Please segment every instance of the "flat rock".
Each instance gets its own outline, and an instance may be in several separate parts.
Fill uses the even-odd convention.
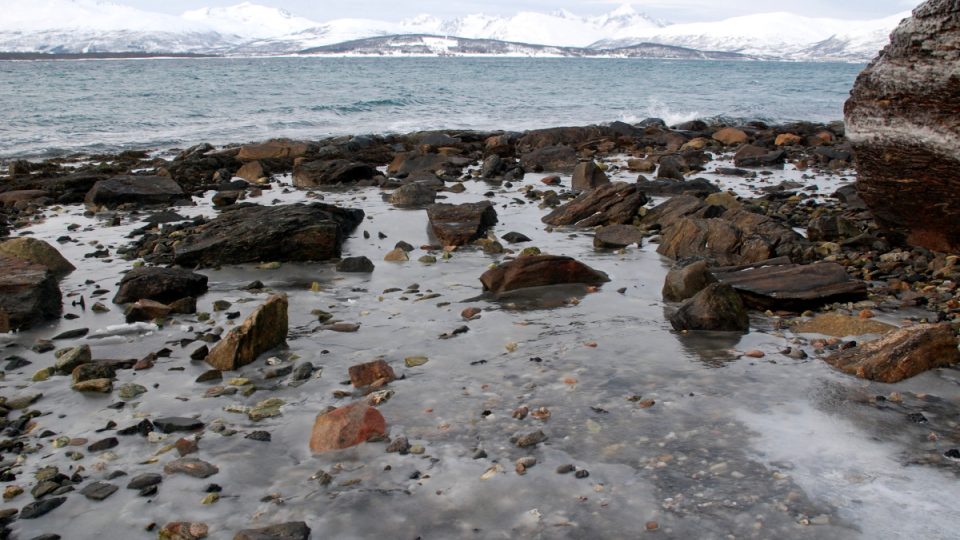
[[[697,196],[705,196],[710,194],[719,192],[720,188],[706,179],[700,178],[680,181],[673,179],[664,179],[648,180],[644,179],[636,181],[638,188],[648,196],[668,196],[681,194],[685,193]]]
[[[498,220],[496,211],[490,201],[455,205],[451,204],[435,204],[427,208],[428,217],[432,231],[443,246],[459,246],[467,244],[483,236],[489,228],[496,224]]]
[[[169,177],[159,176],[119,176],[104,180],[98,181],[85,196],[84,202],[88,207],[101,208],[99,207],[114,208],[122,204],[134,204],[144,206],[162,205],[167,206],[190,204],[191,200],[178,183]]]
[[[27,504],[21,510],[19,514],[19,519],[35,519],[43,516],[62,505],[66,501],[66,497],[55,497],[44,499]]]
[[[833,302],[859,299],[866,296],[867,288],[865,283],[850,277],[843,266],[835,263],[817,263],[809,265],[782,264],[739,269],[716,269],[712,272],[717,281],[732,286],[743,298],[748,305],[757,309],[783,309],[802,310]]]
[[[208,287],[208,280],[207,276],[184,269],[153,267],[139,267],[127,272],[121,280],[118,291],[113,300],[116,304],[125,304],[144,299],[167,304],[188,297],[196,297],[205,293]]]
[[[414,181],[418,180],[437,181],[438,177],[446,176],[457,177],[461,170],[472,162],[470,159],[461,156],[440,154],[441,153],[415,151],[397,154],[387,168],[388,174],[398,178],[404,178]]]
[[[126,323],[153,321],[157,319],[164,319],[173,312],[171,307],[165,304],[151,300],[145,299],[141,299],[128,306],[124,312]]]
[[[98,482],[93,482],[84,487],[80,492],[82,494],[89,499],[97,501],[102,501],[118,490],[118,486],[105,482],[96,481]]]
[[[929,370],[956,364],[960,361],[960,351],[958,351],[956,334],[949,324],[931,325],[927,324],[905,328],[886,334],[878,339],[841,352],[826,358],[826,362],[846,373],[865,379],[889,383],[895,383]]]
[[[183,432],[195,431],[203,428],[205,424],[201,421],[193,418],[179,417],[164,417],[151,420],[154,426],[160,431],[164,433]]]
[[[572,172],[578,163],[578,157],[575,149],[567,145],[552,145],[533,150],[522,155],[520,159],[520,163],[525,170],[536,172],[556,172],[567,173]]]
[[[163,480],[162,475],[155,473],[144,473],[132,478],[128,483],[126,487],[128,489],[139,490],[162,483]]]
[[[791,330],[795,333],[806,333],[819,334],[837,337],[857,336],[867,334],[885,334],[898,328],[872,319],[868,319],[832,312],[818,315],[808,320],[792,325]]]
[[[303,522],[288,522],[255,529],[247,529],[239,531],[235,536],[233,540],[309,540],[311,533],[311,529]]]
[[[310,442],[310,450],[314,453],[318,453],[347,448],[361,444],[374,437],[383,437],[386,433],[386,424],[385,420],[378,410],[363,402],[356,402],[317,416],[312,430]]]
[[[164,467],[165,474],[185,474],[197,478],[207,478],[216,474],[219,472],[219,468],[209,463],[196,458],[191,458],[183,457],[167,463]]]
[[[426,206],[436,203],[437,190],[433,187],[421,182],[410,182],[396,189],[389,197],[389,202],[395,206],[403,208],[412,208]]]
[[[538,255],[521,257],[502,264],[485,272],[480,279],[485,291],[489,291],[496,295],[518,289],[563,284],[582,284],[593,285],[609,282],[609,276],[570,257],[549,255]]]
[[[339,159],[333,160],[322,160],[306,161],[298,160],[293,171],[293,185],[302,188],[309,188],[323,186],[354,183],[360,181],[372,179],[380,174],[375,167],[368,164]]]
[[[555,226],[573,225],[583,227],[616,224],[631,224],[637,216],[639,211],[648,201],[646,195],[642,193],[637,185],[623,182],[606,184],[581,194],[576,199],[557,208],[542,219],[544,223]]]
[[[46,242],[35,238],[27,237],[22,237],[0,242],[0,252],[45,267],[56,276],[62,276],[74,271],[75,267],[60,254],[58,250]]]
[[[255,361],[259,355],[284,343],[288,332],[288,302],[286,294],[278,294],[270,297],[264,304],[260,306],[240,325],[230,330],[213,348],[206,357],[206,361],[213,367],[222,371],[234,370]]]
[[[685,302],[680,307],[669,319],[672,326],[676,330],[748,332],[749,328],[749,319],[745,306],[736,291],[728,285],[715,283],[710,285]]]
[[[0,312],[5,313],[5,319],[10,329],[24,329],[44,320],[56,319],[60,316],[62,308],[62,296],[54,275],[44,266],[5,254],[0,253]]]

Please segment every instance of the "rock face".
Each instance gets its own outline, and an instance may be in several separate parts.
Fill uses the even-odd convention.
[[[791,264],[768,265],[745,269],[715,270],[713,274],[717,281],[732,286],[743,298],[749,306],[759,309],[787,309],[802,310],[837,301],[855,300],[866,296],[867,290],[866,283],[850,277],[842,265],[827,262],[807,265]]]
[[[496,211],[489,201],[456,205],[448,204],[436,204],[426,208],[432,231],[443,246],[457,246],[464,245],[483,236],[488,228],[496,224],[498,220]]]
[[[234,370],[255,361],[259,355],[284,343],[288,332],[288,302],[285,294],[279,294],[271,297],[259,307],[239,326],[233,329],[209,352],[206,361],[215,368],[223,371]]]
[[[293,177],[293,183],[296,187],[307,188],[329,185],[345,184],[371,179],[380,174],[376,169],[368,164],[353,162],[346,160],[327,160],[305,161],[298,160],[294,168]]]
[[[4,253],[45,267],[56,276],[63,276],[75,270],[74,266],[68,261],[52,246],[44,241],[28,237],[21,237],[0,243],[0,253]]]
[[[187,267],[271,261],[317,261],[340,257],[343,239],[363,221],[363,210],[345,209],[321,203],[273,206],[239,205],[224,212],[209,222],[192,229],[175,248],[174,263]]]
[[[888,383],[894,383],[914,376],[928,370],[960,363],[960,352],[957,348],[957,340],[954,332],[948,323],[939,325],[919,325],[892,332],[878,339],[826,358],[828,363],[845,372],[861,378]]]
[[[151,205],[181,205],[190,203],[190,198],[183,190],[179,184],[169,177],[157,176],[119,176],[110,179],[98,181],[85,196],[84,202],[89,207],[97,208],[102,207],[113,208],[122,204]]]
[[[611,182],[602,169],[592,160],[591,161],[583,162],[577,164],[574,170],[572,180],[572,189],[576,192],[590,190]]]
[[[318,453],[347,448],[361,444],[372,438],[385,436],[386,432],[386,423],[379,411],[363,402],[357,402],[317,416],[312,431],[309,446],[312,453]]]
[[[905,230],[911,243],[939,251],[960,253],[960,121],[960,79],[957,75],[957,67],[960,63],[960,7],[955,0],[929,0],[916,9],[912,16],[893,32],[891,44],[859,75],[845,108],[846,135],[853,145],[858,173],[857,189],[880,225],[890,229]]]
[[[5,254],[0,253],[0,313],[5,314],[5,321],[10,329],[23,329],[43,320],[55,319],[60,316],[62,305],[62,296],[54,276],[46,267]]]
[[[200,296],[207,291],[208,277],[185,269],[150,267],[141,267],[130,270],[121,280],[119,288],[113,302],[119,304],[124,304],[146,299],[164,303],[170,303],[184,298]]]
[[[679,331],[688,330],[721,331],[746,332],[749,330],[749,318],[744,305],[736,291],[728,285],[715,283],[710,285],[685,302],[670,318],[670,322],[674,329]]]
[[[542,219],[544,223],[555,226],[573,225],[584,227],[615,224],[631,224],[637,215],[640,208],[648,202],[646,195],[639,190],[638,186],[621,182],[617,182],[604,185],[582,194],[572,201],[556,209]]]
[[[261,528],[240,530],[234,537],[233,540],[309,540],[311,534],[311,530],[306,523],[302,522],[291,522],[273,525]]]
[[[480,279],[485,290],[497,294],[524,288],[562,284],[599,284],[609,281],[608,276],[570,257],[547,255],[521,257],[500,265],[485,272]]]

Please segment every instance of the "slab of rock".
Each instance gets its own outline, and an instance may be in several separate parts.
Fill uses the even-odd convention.
[[[564,284],[580,284],[595,285],[610,281],[608,276],[570,257],[549,255],[539,255],[521,257],[502,264],[485,272],[480,278],[484,291],[489,291],[496,295],[510,291],[524,288]]]
[[[435,181],[439,178],[445,176],[456,177],[464,167],[472,163],[470,159],[464,157],[430,152],[423,153],[416,151],[396,155],[394,159],[387,167],[388,174],[398,178],[406,178],[412,181],[419,180]]]
[[[666,276],[662,294],[665,301],[672,302],[679,302],[691,298],[711,284],[716,281],[710,271],[706,262],[701,260],[679,267],[672,268]]]
[[[762,147],[751,145],[745,145],[738,150],[734,156],[734,163],[736,167],[759,167],[780,165],[784,163],[787,153],[783,150],[769,150]]]
[[[66,501],[66,497],[56,497],[52,498],[48,498],[33,502],[26,505],[22,508],[19,514],[19,519],[36,519],[48,513],[62,505]]]
[[[306,155],[311,150],[311,145],[305,142],[286,139],[276,139],[261,143],[242,146],[236,156],[236,159],[246,162],[250,162],[258,160],[292,160]]]
[[[585,192],[572,201],[557,208],[542,219],[544,223],[555,226],[573,225],[583,227],[616,224],[632,224],[638,213],[640,208],[648,202],[646,195],[639,190],[638,186],[622,182],[616,182],[601,186],[596,189]]]
[[[162,205],[167,206],[190,204],[191,200],[178,183],[168,176],[118,176],[105,180],[98,181],[86,195],[84,201],[87,206],[93,208],[114,208],[122,204],[134,204],[144,206]]]
[[[337,159],[339,160],[322,160],[306,161],[298,160],[293,171],[293,186],[305,188],[353,183],[360,181],[372,179],[380,174],[375,167],[367,164]]]
[[[360,388],[367,387],[378,381],[390,382],[396,379],[395,371],[383,360],[377,360],[372,362],[351,366],[348,371],[351,382],[355,388]]]
[[[591,190],[611,182],[605,173],[593,160],[585,162],[581,162],[577,164],[574,170],[572,180],[572,189],[576,192]]]
[[[818,315],[811,319],[792,325],[791,330],[796,333],[812,333],[838,337],[857,336],[867,334],[883,334],[897,329],[897,327],[871,319],[867,319],[832,312]]]
[[[160,431],[164,433],[182,432],[189,432],[198,430],[204,428],[204,422],[193,418],[177,417],[164,417],[152,420],[154,426]]]
[[[187,267],[279,261],[320,261],[340,257],[342,241],[363,221],[363,210],[345,209],[321,203],[272,206],[238,205],[225,211],[209,222],[189,230],[175,248],[174,263]]]
[[[667,196],[685,193],[700,197],[704,197],[710,194],[719,192],[720,188],[706,179],[700,178],[680,181],[668,179],[658,179],[654,180],[638,179],[637,185],[640,190],[649,196]]]
[[[867,288],[865,283],[851,277],[841,265],[834,263],[817,263],[809,265],[789,264],[769,265],[743,269],[717,269],[712,272],[717,281],[733,286],[748,305],[757,309],[782,309],[801,310],[817,307],[828,303],[860,299],[866,296]]]
[[[164,473],[169,474],[185,474],[197,478],[207,478],[218,473],[220,468],[205,461],[195,458],[183,457],[167,463],[164,467]]]
[[[919,325],[891,332],[878,339],[841,352],[826,358],[826,362],[844,372],[861,378],[888,383],[895,383],[929,370],[956,364],[960,361],[956,335],[949,324]]]
[[[427,206],[435,203],[437,193],[436,189],[422,182],[411,182],[396,189],[389,197],[389,202],[398,207],[408,208],[413,207]]]
[[[105,482],[96,481],[98,482],[93,482],[84,487],[80,492],[82,494],[89,499],[97,501],[102,501],[118,490],[118,486]]]
[[[386,436],[386,421],[378,410],[361,401],[318,415],[312,430],[309,447],[313,453],[318,453],[347,448],[361,444],[372,438]]]
[[[905,20],[892,34],[892,41],[883,51],[858,77],[845,108],[846,135],[853,144],[858,174],[857,188],[881,227],[907,231],[909,242],[942,252],[960,253],[960,122],[960,79],[957,75],[957,66],[960,61],[960,11],[954,0],[930,0],[915,9],[912,18]]]
[[[143,473],[131,479],[126,487],[127,489],[142,490],[142,489],[160,484],[163,480],[162,475],[155,473]]]
[[[468,203],[456,205],[450,204],[436,204],[427,208],[427,213],[431,228],[434,234],[443,246],[459,246],[467,244],[483,236],[489,228],[496,224],[498,220],[496,210],[489,201],[474,203]]]
[[[0,253],[0,311],[5,314],[10,329],[24,329],[44,320],[56,319],[60,316],[62,308],[62,296],[54,274],[45,267],[7,254]]]
[[[145,299],[166,304],[188,297],[196,297],[205,293],[208,287],[208,280],[207,276],[184,269],[153,267],[139,267],[127,272],[121,280],[118,291],[113,300],[116,304],[125,304]]]
[[[303,522],[290,522],[286,523],[274,525],[261,528],[240,530],[235,536],[233,540],[309,540],[311,533],[311,529]]]
[[[602,249],[617,249],[626,247],[632,245],[641,245],[644,235],[643,230],[633,225],[614,224],[605,226],[596,231],[594,238],[594,247]]]
[[[29,237],[22,237],[0,242],[0,253],[4,253],[45,267],[58,277],[66,275],[76,268],[60,254],[58,250],[45,241]]]
[[[685,302],[669,319],[671,324],[675,330],[748,332],[749,328],[749,317],[743,302],[735,290],[728,285],[715,283],[710,285]]]
[[[259,355],[284,343],[288,332],[288,302],[285,294],[279,294],[270,297],[265,303],[257,308],[241,325],[230,330],[210,351],[205,360],[212,366],[222,371],[234,370],[255,361]]]

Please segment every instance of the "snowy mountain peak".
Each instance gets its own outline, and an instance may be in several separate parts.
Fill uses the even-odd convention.
[[[620,17],[636,15],[637,13],[632,4],[626,3],[622,4],[616,9],[609,13],[609,17]]]
[[[285,10],[260,5],[249,2],[245,2],[227,7],[205,8],[185,12],[180,16],[183,20],[205,25],[219,33],[258,38],[269,37],[297,32],[319,25],[314,21],[301,17],[296,16]]]

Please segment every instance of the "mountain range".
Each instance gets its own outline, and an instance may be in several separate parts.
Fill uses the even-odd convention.
[[[578,56],[622,56],[625,50],[643,57],[643,49],[658,57],[687,57],[691,54],[732,53],[755,59],[868,62],[887,42],[890,33],[909,12],[881,19],[860,21],[804,17],[784,12],[756,14],[713,22],[673,24],[647,16],[626,4],[603,16],[582,17],[563,10],[550,13],[522,12],[507,17],[476,14],[446,20],[424,14],[395,22],[370,19],[337,19],[321,23],[278,9],[246,2],[233,6],[190,10],[178,16],[145,11],[100,0],[0,0],[0,52],[87,53],[91,52],[186,53],[231,55],[346,54],[369,55],[395,54],[409,49],[396,44],[418,40],[461,38],[457,47],[415,47],[419,54],[480,54]],[[346,42],[358,44],[355,48],[340,46]],[[651,43],[670,47],[650,48]]]

